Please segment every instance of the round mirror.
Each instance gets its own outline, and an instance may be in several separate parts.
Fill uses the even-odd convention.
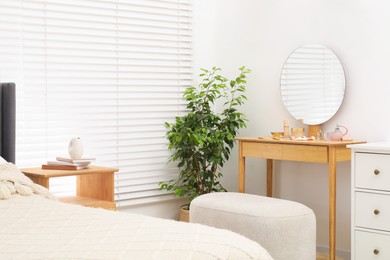
[[[342,65],[336,55],[329,49],[321,45],[305,45],[298,48],[292,52],[286,61],[282,70],[280,83],[282,100],[288,111],[298,120],[302,120],[304,124],[313,125],[322,124],[331,118],[339,109],[343,100],[345,92],[345,77]]]

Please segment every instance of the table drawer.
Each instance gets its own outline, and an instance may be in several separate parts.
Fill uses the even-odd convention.
[[[361,231],[355,231],[355,237],[354,256],[355,256],[354,260],[390,260],[390,236],[386,235],[379,234]]]
[[[327,147],[321,146],[312,146],[292,145],[288,144],[284,145],[283,146],[283,160],[301,161],[306,162],[310,162],[327,163],[328,161],[328,151]]]
[[[359,153],[358,153],[355,153],[355,186],[359,188],[363,188],[381,190],[390,191],[390,155],[386,154]]]
[[[355,192],[355,220],[356,226],[381,230],[390,231],[390,196],[381,194],[368,193],[362,192]]]
[[[282,159],[283,146],[282,145],[278,145],[265,143],[247,142],[243,142],[242,145],[242,156],[247,157],[264,158],[280,160]]]

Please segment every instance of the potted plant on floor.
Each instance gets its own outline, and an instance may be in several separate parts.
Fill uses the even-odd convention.
[[[239,68],[240,73],[235,79],[229,80],[220,74],[221,68],[214,67],[210,70],[201,69],[201,81],[197,87],[193,86],[186,89],[184,93],[188,111],[184,116],[176,117],[175,123],[166,123],[169,148],[172,152],[170,161],[176,162],[180,172],[177,179],[160,183],[160,188],[173,192],[176,196],[188,198],[188,203],[181,208],[188,210],[191,201],[199,195],[214,192],[226,191],[219,181],[222,176],[221,168],[228,159],[235,142],[235,138],[240,128],[246,127],[246,116],[237,109],[247,99],[244,94],[246,87],[246,78],[250,70],[243,67]],[[222,105],[221,112],[217,112],[214,107],[217,102]]]

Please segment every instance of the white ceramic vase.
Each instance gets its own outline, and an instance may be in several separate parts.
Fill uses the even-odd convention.
[[[81,139],[79,138],[81,137],[75,137],[71,139],[69,144],[68,149],[69,154],[72,159],[81,159],[84,151],[84,147]]]

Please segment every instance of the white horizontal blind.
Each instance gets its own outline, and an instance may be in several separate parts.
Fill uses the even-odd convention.
[[[305,123],[312,123],[317,121],[321,123],[328,120],[338,109],[343,99],[345,90],[345,80],[344,71],[340,62],[335,54],[329,49],[321,45],[304,45],[293,52],[287,60],[283,68],[281,76],[281,89],[283,102],[287,106],[290,113],[296,118],[305,120]]]
[[[192,80],[191,29],[191,4],[188,0],[0,0],[0,82],[12,81],[17,84],[17,166],[37,166],[60,155],[66,155],[69,140],[75,136],[80,136],[84,142],[86,154],[97,157],[96,164],[117,167],[121,170],[116,176],[116,200],[119,207],[136,204],[171,199],[172,195],[158,189],[158,182],[176,177],[177,171],[174,166],[167,164],[168,153],[166,145],[164,121],[171,121],[186,109],[182,94]],[[74,193],[68,188],[74,185],[74,180],[61,181],[56,185],[58,194]]]

